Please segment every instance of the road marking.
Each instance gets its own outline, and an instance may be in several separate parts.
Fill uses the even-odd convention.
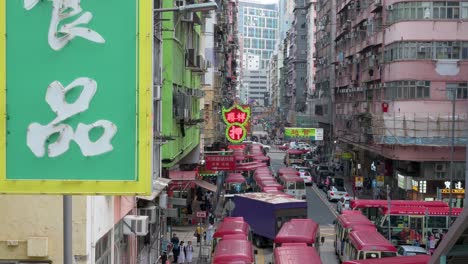
[[[335,217],[338,217],[338,215],[332,207],[330,203],[326,200],[325,199],[319,192],[319,191],[315,185],[312,188],[317,195],[324,203]]]
[[[257,251],[258,261],[255,263],[261,264],[265,264],[265,258],[263,249],[257,249]]]

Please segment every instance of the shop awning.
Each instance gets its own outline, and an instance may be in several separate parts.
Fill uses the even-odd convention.
[[[168,186],[171,181],[171,179],[163,178],[160,177],[153,181],[153,190],[150,196],[137,196],[137,198],[146,200],[151,201],[158,197],[161,192]]]
[[[205,189],[210,191],[215,192],[217,191],[217,186],[202,180],[194,180],[195,184]]]
[[[169,178],[174,181],[192,181],[196,179],[197,171],[185,171],[176,170],[172,171],[169,171]]]

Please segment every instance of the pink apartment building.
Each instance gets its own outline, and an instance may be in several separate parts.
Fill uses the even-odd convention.
[[[433,1],[369,0],[337,0],[336,5],[335,59],[333,58],[335,69],[335,112],[334,133],[340,143],[342,157],[345,161],[345,171],[352,175],[363,175],[372,179],[379,175],[385,175],[385,184],[392,185],[392,196],[409,199],[447,199],[452,191],[454,206],[463,206],[467,133],[468,87],[468,1]]]

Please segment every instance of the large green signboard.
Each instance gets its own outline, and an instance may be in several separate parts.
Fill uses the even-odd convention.
[[[302,128],[290,127],[286,127],[285,130],[284,134],[286,138],[307,138],[311,140],[323,140],[323,128]]]
[[[21,0],[12,1],[0,0],[0,122],[0,191],[4,193],[120,194],[149,193],[152,170],[152,59],[152,1],[114,1],[110,0],[90,1],[68,0]]]

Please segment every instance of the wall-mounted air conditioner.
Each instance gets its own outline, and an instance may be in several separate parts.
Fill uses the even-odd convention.
[[[446,164],[444,163],[436,163],[435,166],[435,172],[446,172]]]
[[[148,206],[150,207],[139,208],[138,210],[138,214],[141,216],[148,216],[148,222],[151,223],[156,223],[156,206]]]
[[[123,218],[124,222],[123,231],[125,235],[130,235],[143,236],[147,235],[148,231],[148,216],[128,215]]]

